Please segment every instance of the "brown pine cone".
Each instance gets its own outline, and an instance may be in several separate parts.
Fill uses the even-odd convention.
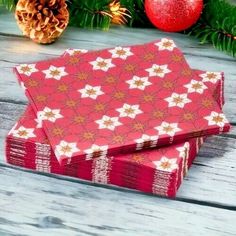
[[[16,7],[15,15],[19,28],[22,30],[23,34],[31,38],[33,41],[44,44],[48,44],[54,42],[62,33],[68,24],[69,18],[69,14],[65,0],[19,0]]]

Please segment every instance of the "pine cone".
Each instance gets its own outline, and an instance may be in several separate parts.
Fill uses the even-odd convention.
[[[19,0],[16,7],[15,15],[19,28],[22,30],[23,34],[31,38],[33,41],[44,44],[48,44],[54,42],[62,33],[66,27],[68,23],[69,19],[69,14],[65,0]]]

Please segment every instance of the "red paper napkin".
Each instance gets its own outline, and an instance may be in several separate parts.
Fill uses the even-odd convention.
[[[196,136],[215,134],[228,131],[230,126],[219,106],[213,99],[204,82],[216,82],[222,78],[220,74],[207,72],[200,75],[202,82],[197,82],[198,78],[189,67],[180,51],[172,40],[163,39],[148,44],[125,47],[119,47],[92,52],[77,56],[73,56],[25,65],[18,66],[16,70],[20,80],[26,88],[26,93],[38,118],[38,125],[42,125],[50,143],[60,163],[72,163],[97,157],[110,156],[142,149],[164,145],[183,140]]]
[[[97,183],[112,184],[124,187],[127,187],[147,192],[170,197],[174,197],[182,181],[183,177],[193,161],[199,148],[202,143],[202,139],[195,138],[183,143],[177,145],[173,145],[158,150],[144,151],[137,153],[117,156],[115,157],[101,157],[83,162],[73,164],[69,164],[65,166],[60,166],[49,144],[43,129],[38,126],[36,117],[31,107],[29,106],[22,117],[13,128],[7,138],[7,144],[6,151],[8,163],[32,169],[43,172],[47,172],[73,176],[92,181]],[[211,93],[213,93],[216,100],[221,108],[224,102],[223,95],[223,74],[221,73],[221,79],[214,82],[209,81],[205,83]],[[202,79],[202,75],[209,73],[214,73],[219,75],[220,73],[197,71],[195,70],[199,83]],[[67,50],[71,55],[78,54],[80,50]]]

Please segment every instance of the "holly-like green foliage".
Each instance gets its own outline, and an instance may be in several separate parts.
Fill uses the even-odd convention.
[[[204,43],[209,42],[213,44],[213,46],[232,55],[232,56],[236,57],[236,5],[232,3],[233,0],[204,0],[205,3],[203,12],[198,22],[188,30],[183,33],[193,35],[200,39],[200,43]],[[92,28],[109,29],[111,22],[111,18],[106,14],[101,13],[104,12],[109,12],[109,4],[113,0],[67,0],[67,2],[70,14],[70,25],[79,27]],[[121,6],[127,9],[127,13],[132,17],[127,19],[127,24],[131,27],[148,27],[152,26],[145,13],[144,6],[144,0],[120,0]],[[13,10],[18,0],[0,0],[0,4],[5,5],[9,10]]]
[[[77,27],[94,28],[108,29],[110,25],[111,21],[111,18],[106,15],[100,13],[103,11],[109,11],[108,6],[110,2],[110,0],[104,0],[100,1],[94,0],[70,0],[72,1],[67,1],[70,13],[70,25],[77,26]]]
[[[189,34],[194,35],[200,39],[201,44],[208,42],[212,43],[214,47],[220,50],[225,51],[235,57],[236,55],[236,5],[226,0],[205,0],[205,4],[203,12],[199,20],[188,32]]]
[[[0,0],[0,6],[3,5],[9,10],[15,9],[14,8],[17,2],[17,0]]]

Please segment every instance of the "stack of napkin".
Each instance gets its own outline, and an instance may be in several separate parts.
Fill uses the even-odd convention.
[[[229,131],[230,125],[221,110],[224,102],[223,93],[224,73],[192,70],[172,39],[163,39],[141,45],[118,47],[88,52],[86,50],[72,49],[67,50],[62,57],[32,64],[22,64],[15,68],[16,75],[30,102],[24,113],[9,133],[6,139],[6,158],[8,163],[42,172],[46,172],[76,177],[98,183],[115,185],[169,197],[174,197],[183,179],[197,154],[202,143],[206,136]]]

